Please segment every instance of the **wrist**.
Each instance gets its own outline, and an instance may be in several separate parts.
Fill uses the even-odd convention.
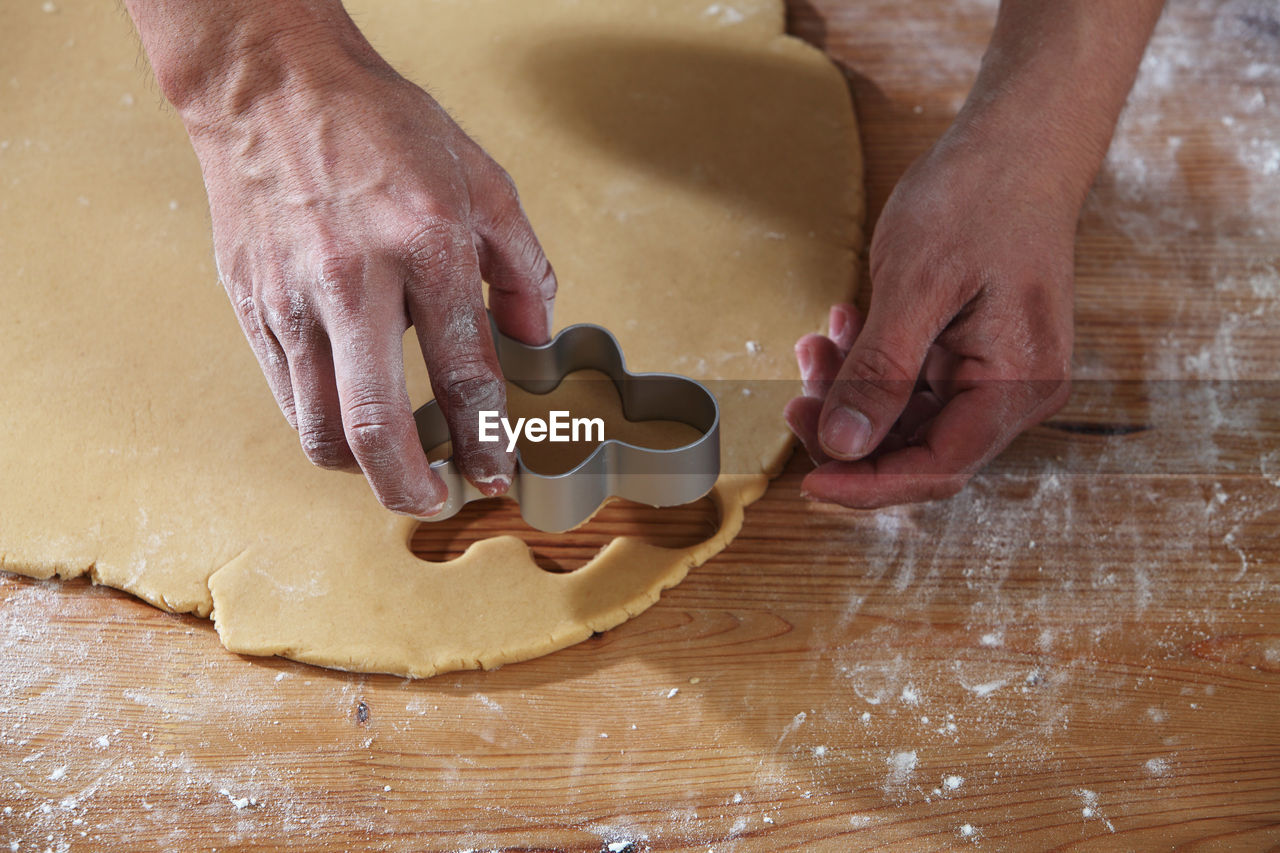
[[[981,104],[965,109],[939,141],[938,150],[946,152],[955,152],[971,163],[975,160],[982,161],[985,185],[993,194],[1001,196],[1020,196],[1040,205],[1046,205],[1070,219],[1073,226],[1105,154],[1106,143],[1097,144],[1077,128],[1064,127],[1055,115],[1040,115],[1036,109],[1024,109],[1013,97],[996,104]]]
[[[244,116],[263,100],[325,84],[355,66],[386,65],[359,32],[338,0],[315,2],[233,0],[216,4],[193,3],[177,4],[148,0],[127,0],[161,90],[192,132]]]
[[[1147,40],[1162,5],[1162,0],[1129,0],[1124,4],[1098,3],[1087,0],[1002,0],[993,37],[973,88],[948,137],[992,153],[1013,179],[1037,181],[1059,198],[1073,200],[1078,211],[1108,150],[1117,119],[1130,90]]]

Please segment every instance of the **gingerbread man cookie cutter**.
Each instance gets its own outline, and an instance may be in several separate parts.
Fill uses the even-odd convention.
[[[591,368],[610,377],[621,401],[623,416],[629,421],[664,420],[684,423],[699,431],[700,437],[684,446],[668,449],[648,448],[606,437],[587,457],[569,471],[545,475],[526,466],[517,448],[515,473],[507,496],[518,501],[523,519],[533,527],[548,532],[563,532],[586,522],[610,496],[659,507],[687,504],[708,494],[720,472],[719,407],[714,395],[698,381],[672,373],[630,373],[618,342],[609,330],[594,324],[577,324],[561,330],[547,345],[531,346],[502,334],[490,316],[490,326],[500,365],[508,381],[535,395],[551,393],[570,373]],[[487,497],[463,477],[451,458],[431,464],[450,491],[443,509],[427,521],[439,521],[452,517],[467,503]],[[450,434],[442,411],[434,399],[414,412],[423,447],[429,451],[450,441]]]

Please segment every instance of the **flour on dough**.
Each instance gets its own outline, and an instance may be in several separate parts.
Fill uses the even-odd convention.
[[[862,212],[857,131],[844,78],[819,52],[783,34],[782,0],[738,0],[733,21],[686,0],[384,0],[353,3],[353,15],[391,63],[430,90],[513,176],[561,282],[557,326],[590,320],[616,332],[632,369],[676,371],[704,380],[751,380],[762,393],[723,395],[724,472],[712,495],[722,517],[720,531],[700,546],[676,551],[621,537],[577,573],[553,574],[539,569],[518,537],[484,540],[450,563],[425,564],[407,548],[415,523],[380,509],[363,480],[310,467],[279,413],[215,277],[201,176],[181,127],[138,66],[136,38],[113,3],[65,0],[51,16],[33,2],[14,6],[0,35],[7,82],[0,90],[0,304],[0,472],[0,568],[37,577],[85,575],[173,611],[213,616],[222,641],[234,652],[284,656],[325,666],[417,676],[528,659],[569,645],[636,615],[730,541],[792,445],[779,410],[796,389],[792,342],[822,326],[828,305],[852,292]],[[429,389],[420,357],[409,350],[410,394],[421,404]]]

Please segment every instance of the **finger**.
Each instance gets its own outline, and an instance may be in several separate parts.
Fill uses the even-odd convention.
[[[850,461],[864,457],[876,447],[893,426],[909,400],[928,348],[951,317],[938,317],[939,312],[926,305],[908,304],[893,291],[879,303],[873,298],[871,310],[827,396],[820,424],[819,435],[826,453],[835,459]]]
[[[945,402],[963,385],[957,385],[956,378],[964,357],[935,344],[928,350],[920,377],[920,383]]]
[[[352,271],[345,287],[336,288],[358,302],[341,307],[330,306],[324,320],[332,348],[333,367],[346,442],[380,502],[395,512],[424,518],[439,513],[448,495],[443,481],[430,469],[411,411],[405,380],[401,338],[406,322],[400,296],[404,291],[399,270],[389,265],[367,270],[363,267]]]
[[[821,399],[808,396],[803,396],[791,400],[784,408],[784,418],[794,434],[799,438],[810,458],[817,465],[821,465],[831,460],[823,451],[817,436],[817,429],[822,407]]]
[[[549,341],[553,327],[553,314],[557,285],[555,274],[516,195],[514,186],[504,174],[492,194],[493,198],[483,209],[484,217],[477,230],[481,237],[480,264],[483,277],[489,284],[489,304],[498,326],[507,335],[528,344],[541,344]]]
[[[864,324],[863,314],[852,304],[843,303],[832,306],[829,313],[829,336],[841,353],[842,357],[847,356]]]
[[[258,361],[272,393],[282,413],[292,427],[297,428],[296,410],[288,360],[282,347],[274,335],[267,327],[261,310],[253,295],[246,290],[228,288],[238,321]]]
[[[794,348],[804,386],[804,395],[821,400],[825,399],[844,362],[844,356],[830,338],[815,334],[811,334],[801,338]]]
[[[975,472],[1001,451],[1024,426],[1027,419],[1012,416],[1010,402],[995,383],[973,386],[957,394],[937,415],[919,438],[920,443],[853,462],[832,461],[811,472],[802,483],[802,490],[810,497],[832,501],[856,508],[870,508],[949,497],[957,493]]]
[[[943,401],[931,391],[925,390],[914,393],[911,397],[894,427],[893,432],[901,435],[905,443],[917,443],[927,427],[943,408]],[[883,446],[877,450],[884,450]]]
[[[480,412],[496,412],[498,417],[506,417],[506,387],[497,358],[483,302],[478,257],[468,232],[464,229],[442,229],[435,233],[436,249],[419,252],[411,269],[407,296],[409,313],[427,364],[432,387],[450,430],[454,460],[462,474],[487,496],[503,494],[509,487],[514,473],[514,456],[506,451],[506,441],[480,442],[479,435]]]
[[[322,330],[318,329],[290,349],[289,364],[296,409],[297,427],[302,448],[312,463],[324,469],[354,471],[360,467],[347,442],[342,415],[342,409],[335,374],[335,367],[329,339]]]

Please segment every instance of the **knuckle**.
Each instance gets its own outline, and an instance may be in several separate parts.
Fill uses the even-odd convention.
[[[400,428],[397,423],[395,407],[379,394],[360,394],[346,407],[347,421],[345,435],[348,445],[355,454],[363,459],[378,461],[382,456],[393,452],[400,437]]]
[[[232,302],[234,311],[243,329],[251,333],[257,331],[260,327],[260,314],[258,304],[251,293],[244,293],[233,298]]]
[[[455,279],[474,265],[475,247],[470,229],[451,220],[437,219],[427,222],[412,230],[403,242],[402,252],[409,270],[427,285],[438,285]]]
[[[305,454],[312,463],[319,467],[327,469],[345,468],[349,460],[349,451],[345,434],[326,425],[314,425],[300,431],[300,441]]]
[[[366,262],[362,256],[330,248],[319,253],[315,271],[321,286],[340,285],[349,281],[363,279]]]
[[[513,207],[519,212],[520,206],[518,189],[515,181],[508,171],[495,162],[491,162],[490,167],[487,171],[488,184],[487,190],[500,205]]]
[[[897,356],[877,344],[859,348],[853,366],[854,378],[871,383],[883,383],[907,381],[914,382],[917,372],[911,369]]]
[[[394,432],[390,424],[383,420],[367,420],[349,426],[346,431],[346,438],[349,446],[358,457],[376,461],[390,452],[394,445]]]
[[[916,383],[916,372],[909,369],[899,358],[876,346],[861,348],[854,357],[847,375],[836,380],[832,387],[832,391],[854,402],[875,409],[892,407],[896,401],[904,400]]]
[[[364,299],[364,291],[363,284],[366,277],[367,262],[363,256],[335,252],[321,253],[315,267],[316,281],[319,293],[329,307],[345,313],[354,313],[361,309]]]
[[[460,364],[447,371],[441,382],[442,401],[449,412],[462,412],[483,409],[499,409],[505,401],[505,385],[499,377],[482,364]]]
[[[542,271],[540,275],[538,288],[540,294],[544,300],[550,301],[556,298],[558,291],[558,281],[553,268],[544,254],[541,261],[542,265]]]
[[[275,279],[259,282],[256,288],[255,301],[264,318],[274,324],[279,318],[286,317],[295,310],[292,290],[282,280]]]
[[[428,216],[410,229],[402,241],[406,252],[412,257],[426,259],[438,257],[441,252],[456,252],[471,245],[471,234],[469,229],[452,217]]]
[[[274,285],[263,288],[258,298],[263,317],[282,344],[297,344],[312,339],[318,326],[318,322],[312,309],[310,301],[302,291],[283,285]]]

